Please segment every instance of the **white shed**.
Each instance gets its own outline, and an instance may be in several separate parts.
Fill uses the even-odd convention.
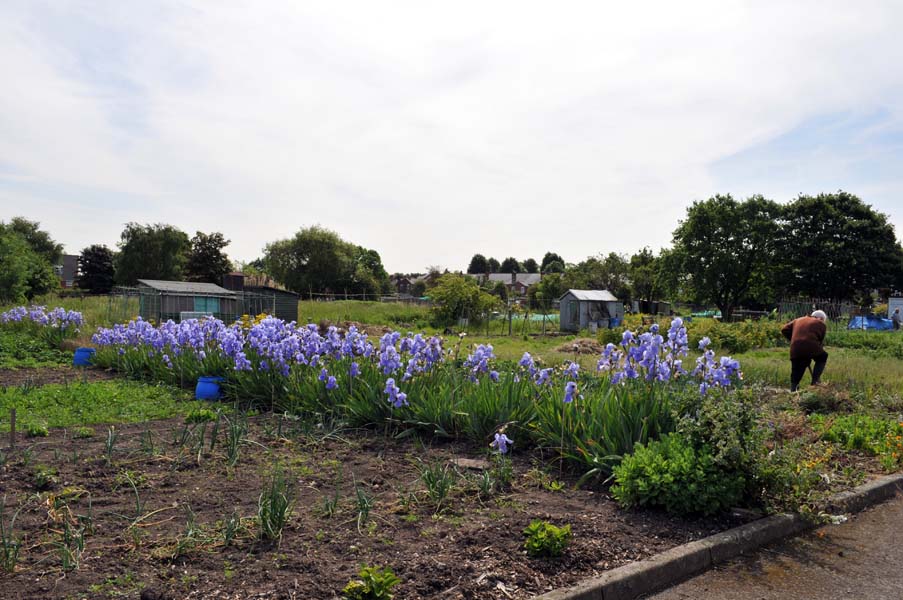
[[[569,289],[560,299],[560,330],[576,332],[582,329],[606,328],[617,325],[623,322],[624,314],[624,305],[607,290],[581,290]]]

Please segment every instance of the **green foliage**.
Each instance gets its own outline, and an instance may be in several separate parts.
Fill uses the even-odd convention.
[[[258,504],[258,520],[260,528],[260,537],[265,540],[276,541],[281,540],[283,530],[290,518],[293,510],[294,504],[293,494],[289,482],[280,466],[277,466],[264,490],[260,494]]]
[[[539,273],[539,265],[536,260],[532,258],[528,258],[522,262],[523,272],[528,273]]]
[[[529,556],[536,558],[541,557],[556,557],[561,555],[567,547],[571,537],[571,525],[569,524],[559,527],[542,520],[533,520],[523,531],[525,538],[524,547]]]
[[[49,430],[46,424],[39,422],[29,421],[25,426],[26,437],[49,437]]]
[[[316,323],[326,320],[336,324],[348,321],[376,325],[412,329],[422,329],[429,325],[429,309],[425,306],[395,302],[384,302],[349,300],[341,300],[330,302],[324,302],[301,300],[299,304],[299,322]]]
[[[503,273],[519,273],[524,271],[523,267],[517,259],[513,257],[506,257],[502,262],[499,268],[498,272]]]
[[[459,318],[468,318],[474,320],[480,320],[491,310],[498,305],[498,299],[493,296],[482,291],[474,279],[460,275],[454,274],[446,274],[441,277],[435,287],[430,290],[430,296],[433,302],[431,310],[433,322],[438,326],[455,324]]]
[[[489,273],[489,267],[488,262],[485,256],[481,254],[475,254],[472,258],[466,272],[469,274],[482,274]]]
[[[59,288],[59,280],[55,274],[52,265],[47,259],[32,248],[24,237],[10,226],[0,222],[0,302],[20,302]]]
[[[395,597],[391,590],[401,581],[389,567],[384,568],[363,566],[358,575],[358,579],[349,582],[342,591],[343,598],[347,600],[390,600]]]
[[[595,387],[582,391],[584,398],[569,404],[562,402],[559,396],[536,403],[537,416],[529,429],[533,438],[540,447],[555,448],[571,466],[582,471],[584,479],[601,477],[610,474],[613,467],[639,443],[644,443],[672,430],[674,426],[669,399],[672,390],[638,381],[630,381],[623,385],[612,385],[606,380],[600,380]]]
[[[540,271],[545,274],[550,273],[562,273],[565,269],[565,262],[559,254],[551,252],[547,252],[544,256],[540,266]]]
[[[188,413],[185,418],[185,423],[192,424],[211,422],[217,421],[217,412],[207,408],[196,408]]]
[[[55,468],[45,465],[38,464],[33,467],[32,481],[34,488],[39,491],[45,491],[58,484],[59,480],[57,471]]]
[[[880,455],[888,447],[889,440],[894,440],[903,435],[903,422],[891,419],[874,417],[866,415],[847,415],[830,417],[821,415],[810,415],[810,422],[815,429],[820,432],[821,439],[839,444],[848,449],[857,450],[873,455]]]
[[[302,294],[313,293],[358,294],[377,295],[391,285],[378,253],[345,241],[336,232],[317,226],[301,229],[292,239],[279,240],[266,245],[264,258],[265,270],[289,289]]]
[[[173,226],[164,224],[142,225],[133,222],[127,224],[120,236],[119,251],[115,258],[115,274],[117,282],[124,285],[135,285],[138,279],[167,280],[181,281],[190,244],[189,239],[185,233]]]
[[[219,232],[208,234],[197,231],[195,236],[190,241],[190,248],[188,251],[185,272],[187,281],[206,282],[221,285],[225,275],[231,271],[232,266],[230,261],[223,250],[230,242]]]
[[[780,206],[761,196],[754,196],[742,202],[735,201],[730,195],[717,195],[707,200],[694,202],[673,234],[673,251],[665,268],[682,275],[686,295],[699,303],[714,303],[721,311],[725,320],[729,321],[734,308],[743,301],[765,297],[771,285]]]
[[[794,293],[814,297],[852,299],[875,288],[903,288],[903,250],[897,240],[893,226],[886,215],[876,211],[853,194],[840,191],[835,193],[799,197],[783,209],[785,224],[781,238],[781,283],[786,293]]]
[[[0,501],[0,568],[8,573],[13,573],[17,564],[21,547],[21,538],[15,535],[15,521],[22,507],[14,512],[8,525],[6,522],[6,496],[4,495]]]
[[[93,294],[108,294],[114,285],[115,273],[113,252],[104,245],[95,244],[83,249],[78,259],[78,273],[75,284],[79,288]]]
[[[697,449],[687,440],[678,435],[671,434],[644,445],[638,445],[632,455],[625,456],[621,463],[614,468],[615,483],[611,488],[612,495],[624,507],[643,506],[660,507],[673,514],[714,514],[734,506],[742,497],[746,482],[742,474],[726,470],[719,465],[715,457],[707,447]]]
[[[44,340],[40,339],[34,332],[16,328],[8,328],[0,327],[0,368],[31,368],[55,366],[71,362],[71,354],[49,347]]]
[[[631,298],[638,300],[652,301],[659,298],[662,286],[659,271],[661,263],[648,247],[645,247],[630,257],[628,268],[630,282]]]
[[[58,264],[62,256],[63,246],[53,240],[47,232],[40,230],[40,222],[30,221],[22,217],[15,217],[7,224],[0,222],[0,230],[14,233],[21,237],[36,254],[46,263],[52,265]]]
[[[452,490],[457,479],[457,475],[453,468],[446,462],[436,462],[428,464],[419,461],[418,468],[420,474],[420,478],[426,488],[430,500],[434,503],[437,514],[441,509],[442,505]]]
[[[599,289],[608,290],[618,298],[628,298],[630,293],[629,267],[627,259],[623,256],[613,252],[607,255],[588,258],[565,271],[563,279],[566,288],[583,289]]]
[[[187,394],[174,388],[162,385],[151,385],[119,380],[87,383],[50,384],[29,390],[18,388],[0,388],[0,414],[8,414],[10,408],[17,408],[22,429],[32,426],[69,427],[113,422],[118,423],[142,422],[170,417],[187,412],[201,403],[187,401]],[[5,420],[0,423],[0,431],[7,431],[10,424]]]

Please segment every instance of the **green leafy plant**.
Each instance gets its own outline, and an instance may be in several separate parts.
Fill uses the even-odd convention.
[[[196,408],[188,413],[184,419],[186,424],[196,424],[214,422],[217,420],[217,412],[207,408]]]
[[[363,566],[358,574],[358,578],[349,582],[342,590],[342,597],[347,600],[390,600],[395,597],[391,590],[401,581],[388,566],[384,568]]]
[[[26,437],[45,437],[49,436],[49,430],[46,424],[42,423],[28,423],[26,426]]]
[[[77,427],[73,433],[73,438],[78,439],[85,439],[93,437],[95,433],[94,429],[90,427]]]
[[[735,505],[742,497],[747,480],[742,473],[727,470],[720,466],[711,451],[707,447],[695,448],[689,441],[678,435],[672,434],[644,445],[638,445],[633,454],[626,456],[613,472],[615,483],[611,488],[611,494],[624,507],[641,506],[661,507],[673,514],[713,514]]]
[[[14,512],[7,526],[5,513],[6,505],[6,495],[0,499],[0,568],[9,573],[14,571],[18,561],[19,554],[21,547],[21,539],[15,536],[15,522],[21,509],[21,507]]]
[[[34,468],[32,480],[35,489],[39,491],[46,491],[58,483],[58,474],[55,468],[45,465],[37,464]]]
[[[542,520],[534,520],[522,531],[525,536],[524,548],[531,557],[557,557],[563,553],[571,538],[571,528],[570,524],[559,527]]]
[[[440,511],[443,503],[447,498],[453,487],[457,479],[457,475],[453,468],[446,462],[435,462],[430,464],[426,464],[421,461],[418,466],[420,473],[420,478],[426,487],[428,497],[434,503],[436,512]]]
[[[260,494],[258,502],[258,517],[260,528],[260,537],[266,540],[278,542],[282,538],[282,533],[290,518],[294,507],[293,494],[287,479],[281,467],[277,466],[272,475],[268,484]]]

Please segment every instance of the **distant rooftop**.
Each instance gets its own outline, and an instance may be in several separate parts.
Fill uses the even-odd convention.
[[[139,279],[138,283],[159,291],[184,294],[207,294],[214,295],[235,296],[234,292],[225,289],[215,284],[209,283],[170,281]]]
[[[579,300],[586,301],[594,301],[615,302],[619,300],[608,290],[585,290],[569,289],[562,297],[562,299],[569,294],[571,294]]]

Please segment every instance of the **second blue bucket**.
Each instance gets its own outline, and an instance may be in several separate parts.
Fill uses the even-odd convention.
[[[196,399],[201,400],[219,400],[221,393],[220,385],[223,380],[223,377],[208,376],[209,377],[199,377],[196,387],[195,394]]]
[[[83,347],[75,350],[73,358],[73,366],[89,366],[92,364],[94,355],[96,351],[94,348]]]

